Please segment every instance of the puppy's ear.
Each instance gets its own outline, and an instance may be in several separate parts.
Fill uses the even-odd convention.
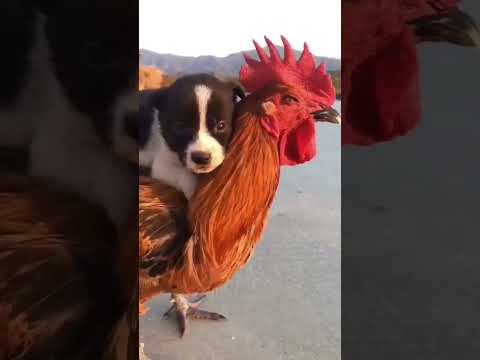
[[[242,100],[246,97],[246,94],[244,88],[240,85],[236,85],[232,90],[234,103],[236,103]]]
[[[136,119],[137,132],[138,136],[137,141],[139,146],[142,147],[147,143],[150,136],[151,129],[155,116],[163,112],[167,101],[167,88],[160,89],[139,91],[139,106],[138,115]]]
[[[134,163],[138,163],[138,148],[137,144],[138,136],[137,124],[138,102],[139,104],[138,93],[134,88],[132,90],[118,97],[114,103],[112,122],[110,129],[110,138],[113,149],[116,154]]]
[[[214,75],[223,82],[232,93],[232,99],[234,103],[235,104],[242,100],[246,97],[246,92],[244,88],[241,84],[238,79],[232,76],[220,75]]]

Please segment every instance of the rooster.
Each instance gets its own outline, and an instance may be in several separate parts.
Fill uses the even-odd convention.
[[[421,114],[419,74],[416,45],[421,42],[442,41],[464,46],[480,45],[480,35],[477,27],[471,17],[459,9],[457,0],[439,0],[429,1],[423,0],[365,1],[342,1],[342,18],[347,26],[342,26],[342,77],[343,109],[342,144],[368,145],[390,140],[408,133],[418,124]]]
[[[197,303],[189,303],[183,294],[208,292],[225,284],[251,257],[265,227],[268,213],[279,184],[280,167],[285,165],[294,166],[311,160],[316,155],[315,132],[315,119],[338,123],[338,114],[329,110],[335,99],[335,90],[323,64],[316,67],[314,59],[306,43],[298,62],[289,43],[282,35],[285,58],[281,58],[274,44],[266,37],[270,56],[254,41],[259,61],[245,55],[246,62],[240,70],[240,81],[250,94],[238,104],[235,120],[235,129],[224,163],[216,170],[202,178],[188,206],[185,198],[172,188],[151,179],[141,178],[139,194],[139,297],[141,313],[145,312],[145,302],[156,295],[163,293],[173,293],[173,303],[179,320],[181,336],[185,331],[188,318],[223,319],[221,315],[200,310]]]

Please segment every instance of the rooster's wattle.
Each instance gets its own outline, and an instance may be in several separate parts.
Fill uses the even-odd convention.
[[[372,1],[342,1],[342,22],[347,25],[342,26],[342,95],[342,144],[369,145],[390,140],[403,135],[415,128],[421,118],[421,103],[419,77],[419,67],[417,59],[417,43],[432,41],[442,41],[464,46],[478,46],[480,42],[480,34],[472,18],[458,8],[459,0],[404,0],[388,1],[382,0]]]

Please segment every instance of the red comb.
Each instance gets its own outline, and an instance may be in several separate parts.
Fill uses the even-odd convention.
[[[297,62],[292,48],[286,37],[280,36],[284,46],[284,59],[282,60],[276,47],[266,36],[265,38],[270,54],[270,58],[255,40],[253,41],[260,61],[255,60],[247,54],[244,54],[246,63],[241,67],[239,77],[242,84],[248,92],[253,92],[262,88],[270,83],[275,82],[302,88],[311,94],[315,101],[325,106],[331,106],[335,100],[335,92],[330,75],[326,72],[324,62],[316,68],[315,60],[306,43],[304,43],[304,49]]]

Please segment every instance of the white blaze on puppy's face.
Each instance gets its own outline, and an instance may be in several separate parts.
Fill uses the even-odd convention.
[[[196,137],[193,142],[189,144],[186,150],[186,164],[187,168],[196,173],[207,173],[212,171],[223,162],[225,155],[223,146],[209,133],[207,122],[208,104],[212,94],[212,90],[208,87],[204,85],[197,85],[194,89],[195,95],[197,100],[199,117],[199,130]],[[198,154],[200,153],[210,157],[210,159],[200,164],[192,159],[192,155]]]

